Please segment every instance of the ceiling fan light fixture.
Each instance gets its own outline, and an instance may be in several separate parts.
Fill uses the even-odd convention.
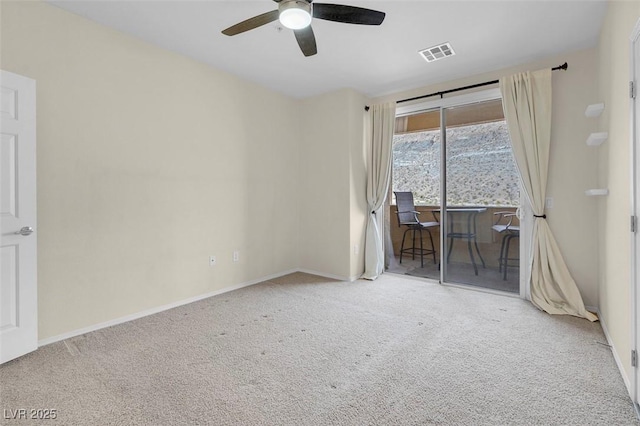
[[[280,2],[279,9],[279,19],[282,25],[290,29],[297,30],[305,28],[311,24],[312,17],[311,14],[311,4],[304,0],[291,0]]]

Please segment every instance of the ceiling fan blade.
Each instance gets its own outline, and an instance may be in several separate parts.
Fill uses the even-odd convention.
[[[315,37],[311,26],[306,27],[306,28],[298,30],[294,30],[295,36],[301,50],[306,57],[314,55],[317,53],[317,49]]]
[[[248,19],[232,26],[222,31],[223,35],[231,36],[239,34],[256,28],[277,20],[279,16],[279,10],[274,10]]]
[[[385,13],[369,9],[351,6],[333,4],[313,3],[313,18],[345,23],[365,25],[379,25],[384,21]]]

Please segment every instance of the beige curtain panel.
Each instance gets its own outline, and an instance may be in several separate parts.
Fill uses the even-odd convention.
[[[380,230],[383,225],[382,208],[387,195],[391,172],[392,150],[392,144],[395,122],[395,103],[385,103],[387,104],[371,105],[369,113],[369,129],[368,133],[369,143],[367,157],[367,200],[369,211],[369,215],[366,232],[365,247],[365,270],[363,278],[373,280],[377,278],[384,271],[384,249]]]
[[[503,99],[503,108],[522,185],[532,207],[534,216],[532,251],[533,256],[530,286],[531,300],[534,305],[551,314],[566,314],[585,318],[591,321],[597,320],[596,316],[586,310],[578,288],[565,263],[544,215],[544,203],[546,192],[551,130],[551,102],[552,98],[551,69],[522,73],[500,78],[500,87]]]

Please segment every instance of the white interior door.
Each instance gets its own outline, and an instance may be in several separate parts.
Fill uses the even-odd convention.
[[[631,80],[634,87],[631,95],[631,122],[632,150],[634,154],[633,167],[633,185],[632,215],[636,216],[636,221],[639,214],[638,208],[640,201],[640,97],[638,93],[638,84],[640,84],[640,18],[636,24],[631,36]],[[640,268],[640,233],[636,230],[633,240],[632,278],[632,292],[634,296],[632,302],[632,349],[637,355],[640,343]],[[631,373],[632,397],[636,404],[640,404],[640,373],[636,360],[635,372]]]
[[[35,81],[25,77],[4,71],[0,71],[1,136],[0,149],[0,223],[1,227],[0,250],[0,364],[37,349],[37,307],[36,216],[36,186]]]

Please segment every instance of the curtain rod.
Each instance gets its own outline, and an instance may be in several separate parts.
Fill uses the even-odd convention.
[[[446,94],[470,89],[499,83],[499,80],[495,80],[486,82],[442,91],[420,96],[405,99],[396,101],[397,104],[411,101],[439,95],[442,99],[445,94]],[[552,71],[561,70],[567,70],[568,65],[567,61],[563,64],[552,68]],[[367,111],[371,108],[369,106],[365,106],[365,111]]]

